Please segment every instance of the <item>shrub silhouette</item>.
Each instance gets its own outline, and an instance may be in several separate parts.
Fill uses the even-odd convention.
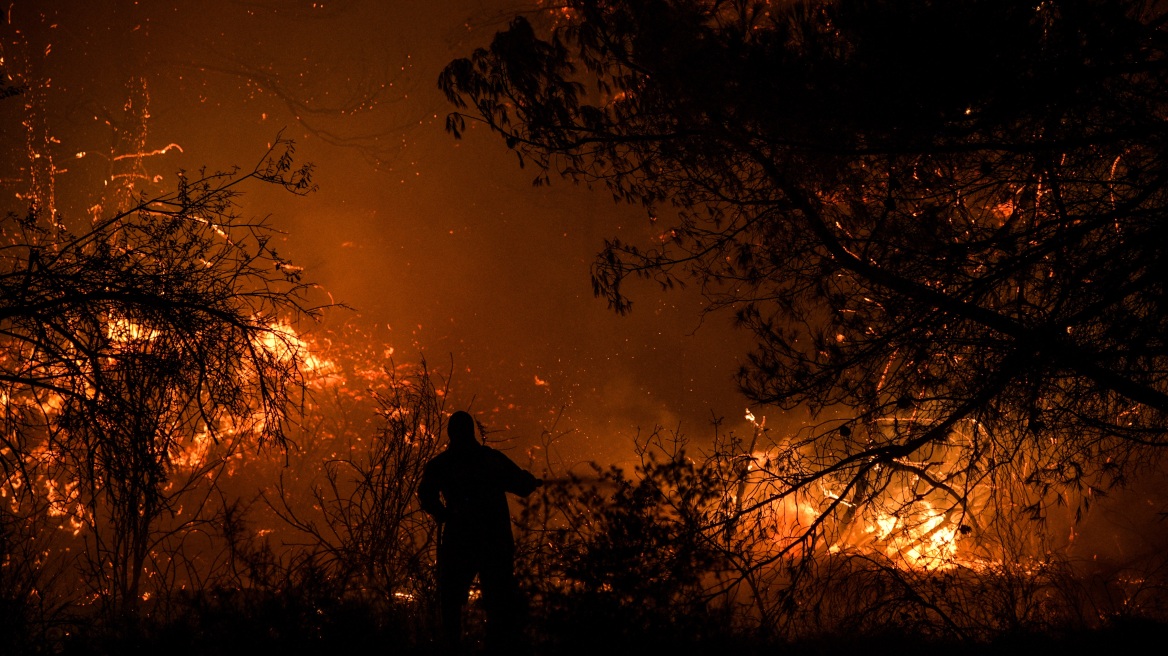
[[[689,642],[722,628],[729,609],[715,582],[726,568],[726,556],[711,527],[722,510],[724,486],[716,468],[695,462],[682,453],[661,462],[650,454],[630,476],[617,466],[603,469],[593,464],[595,477],[570,477],[549,483],[526,504],[518,522],[522,525],[519,565],[521,578],[532,596],[533,615],[542,633],[559,649],[586,650],[619,643],[628,648],[647,642],[659,648],[669,636]]]

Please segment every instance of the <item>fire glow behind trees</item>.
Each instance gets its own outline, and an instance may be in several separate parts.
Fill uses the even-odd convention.
[[[979,3],[846,3],[769,8],[763,3],[579,3],[566,11],[564,22],[542,41],[523,18],[470,59],[455,61],[440,82],[454,103],[469,108],[539,170],[603,184],[617,197],[644,204],[662,227],[659,243],[645,246],[612,240],[593,268],[594,289],[620,313],[631,308],[622,286],[631,278],[698,283],[712,304],[730,309],[759,343],[738,379],[752,401],[838,416],[810,430],[808,440],[825,459],[798,486],[828,472],[852,471],[843,496],[885,486],[888,470],[931,476],[909,461],[930,461],[963,421],[976,426],[959,469],[985,476],[1027,454],[1035,459],[1016,475],[1039,487],[1106,488],[1162,447],[1168,410],[1165,287],[1163,129],[1165,57],[1158,45],[1160,14],[1142,3],[1071,2],[995,11]],[[991,53],[977,47],[976,40],[993,31],[1002,37]],[[468,125],[466,116],[452,115],[448,127],[457,135]]]
[[[1128,544],[1163,545],[1157,528],[1091,533],[1092,503],[1129,493],[1147,507],[1115,515],[1146,520],[1166,503],[1155,489],[1166,421],[1165,209],[1163,12],[1154,2],[846,2],[576,1],[559,6],[423,8],[352,0],[153,5],[112,2],[13,4],[4,18],[1,65],[20,92],[2,99],[7,258],[5,503],[1,600],[43,617],[165,618],[210,589],[246,592],[220,608],[262,609],[258,599],[299,600],[312,610],[297,631],[338,621],[344,604],[364,604],[425,634],[434,534],[412,497],[418,469],[436,447],[446,410],[470,406],[498,440],[555,480],[523,509],[520,562],[550,649],[613,637],[662,636],[689,622],[702,635],[746,627],[769,638],[888,626],[965,639],[1086,615],[1089,627],[1122,612],[1160,617],[1163,554],[1146,555]],[[304,193],[312,185],[275,150],[254,174],[205,177],[214,206],[191,205],[188,173],[172,195],[175,170],[248,163],[286,126],[322,188],[306,198],[215,186],[254,176]],[[158,272],[180,275],[200,307],[229,298],[238,335],[169,309],[170,287],[145,304],[115,295]],[[87,284],[107,305],[51,313],[24,293],[64,299]],[[315,331],[296,319],[305,307],[341,302]],[[35,391],[58,376],[81,409]],[[1062,580],[1102,581],[1103,595],[1073,592]],[[55,265],[79,267],[79,284],[45,275]],[[639,462],[635,473],[580,463]],[[423,353],[440,380],[416,366]]]
[[[1145,2],[1062,2],[1003,5],[979,2],[840,2],[836,3],[604,2],[572,1],[543,34],[519,17],[487,47],[449,65],[440,81],[450,100],[468,113],[450,115],[447,128],[457,137],[477,122],[491,127],[545,182],[553,175],[605,187],[616,198],[645,206],[661,237],[648,244],[612,239],[593,267],[593,288],[619,313],[632,309],[623,285],[638,278],[699,286],[711,305],[729,310],[758,343],[738,379],[753,402],[811,410],[821,421],[750,459],[759,486],[743,508],[777,513],[776,542],[762,562],[820,549],[843,550],[872,537],[912,565],[935,566],[952,558],[958,538],[985,562],[1006,558],[1021,513],[1039,520],[1064,503],[1079,509],[1161,456],[1168,421],[1165,214],[1168,207],[1163,129],[1168,72],[1162,43],[1163,7]]]

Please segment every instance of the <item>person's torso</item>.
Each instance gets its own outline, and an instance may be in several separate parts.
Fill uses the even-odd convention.
[[[490,543],[505,542],[509,545],[513,541],[510,525],[510,514],[506,496],[506,478],[505,463],[498,453],[488,447],[476,445],[472,447],[450,448],[436,459],[434,473],[447,510],[446,539],[474,541],[481,540]]]

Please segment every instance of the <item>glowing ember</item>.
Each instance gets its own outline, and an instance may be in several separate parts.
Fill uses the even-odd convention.
[[[880,515],[873,524],[866,527],[865,531],[874,535],[877,542],[884,544],[884,554],[898,564],[909,567],[928,569],[941,569],[954,567],[957,554],[958,529],[947,523],[945,513],[935,509],[927,502],[923,501],[902,516]]]

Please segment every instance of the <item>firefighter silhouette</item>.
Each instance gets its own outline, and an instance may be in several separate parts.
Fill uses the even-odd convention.
[[[447,430],[449,441],[447,448],[425,465],[418,492],[422,508],[439,523],[438,584],[444,638],[450,646],[459,646],[462,636],[462,611],[467,602],[472,581],[478,575],[486,619],[486,645],[493,652],[507,651],[518,642],[523,604],[518,593],[513,569],[514,541],[506,492],[526,497],[542,484],[541,480],[517,465],[504,454],[481,443],[475,438],[475,422],[470,414],[459,410],[450,417]]]

